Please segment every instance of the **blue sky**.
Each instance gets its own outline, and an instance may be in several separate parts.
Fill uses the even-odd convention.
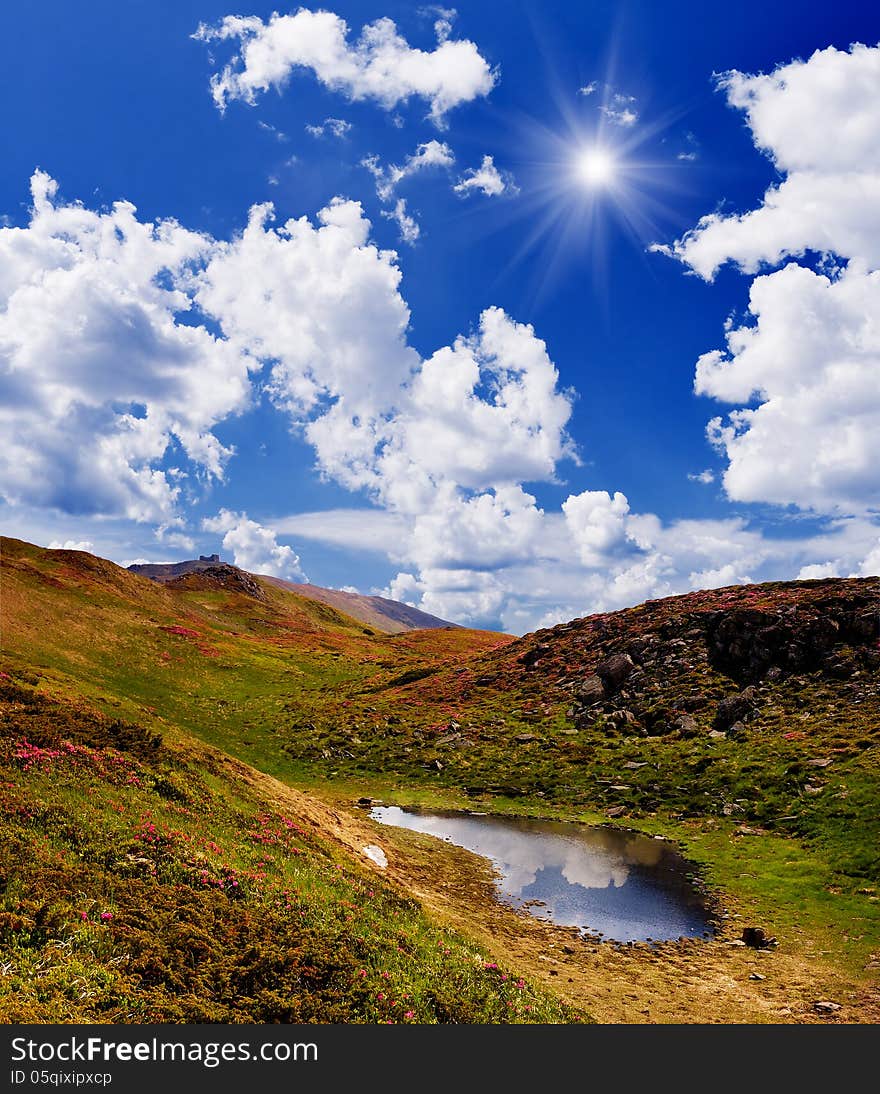
[[[396,3],[334,3],[324,10],[203,2],[19,6],[3,42],[5,163],[0,182],[0,413],[7,442],[0,463],[3,531],[47,545],[79,545],[124,563],[214,550],[252,570],[393,595],[451,619],[515,631],[693,588],[745,581],[880,572],[880,332],[880,105],[880,20],[862,4],[533,3],[461,3],[456,10]]]

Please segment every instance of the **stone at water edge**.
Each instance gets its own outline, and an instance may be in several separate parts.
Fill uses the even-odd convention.
[[[777,941],[775,937],[768,937],[763,929],[759,927],[744,927],[741,936],[741,941],[747,946],[758,949],[764,949],[776,945]]]

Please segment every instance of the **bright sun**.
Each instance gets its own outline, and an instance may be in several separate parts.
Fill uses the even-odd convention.
[[[578,157],[576,167],[578,177],[584,185],[593,188],[607,187],[613,182],[616,166],[614,158],[606,150],[599,148],[593,148],[583,151]]]

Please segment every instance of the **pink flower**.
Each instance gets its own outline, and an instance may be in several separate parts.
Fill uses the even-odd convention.
[[[406,1010],[404,1017],[407,1019],[412,1019],[414,1016],[414,1011],[410,1010],[408,1010],[407,1012]]]

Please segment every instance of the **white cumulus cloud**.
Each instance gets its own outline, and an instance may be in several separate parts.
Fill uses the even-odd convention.
[[[408,210],[406,200],[400,196],[395,199],[397,186],[405,180],[429,168],[449,168],[454,164],[455,158],[453,152],[445,142],[430,140],[419,145],[414,153],[410,154],[402,164],[382,164],[377,156],[371,155],[362,160],[362,164],[374,177],[377,194],[383,203],[394,202],[390,209],[381,211],[383,216],[397,223],[401,240],[411,244],[419,238],[421,230],[417,221]]]
[[[406,200],[399,197],[390,210],[382,210],[382,216],[395,222],[398,227],[401,241],[410,244],[416,243],[421,234],[421,228],[416,219],[408,212]]]
[[[329,89],[341,92],[352,100],[372,100],[389,110],[416,96],[430,104],[430,116],[438,126],[444,126],[446,113],[457,106],[489,94],[495,83],[495,74],[472,40],[450,38],[450,19],[438,19],[438,43],[431,52],[410,47],[390,18],[380,18],[364,27],[358,40],[350,42],[347,22],[335,13],[302,8],[292,14],[273,13],[266,22],[256,16],[227,15],[216,26],[200,25],[193,37],[204,42],[237,41],[239,53],[210,81],[214,100],[221,111],[232,99],[254,104],[258,96],[270,88],[282,89],[297,69],[309,70]]]
[[[361,163],[372,174],[375,180],[377,193],[381,200],[390,201],[398,185],[407,178],[428,168],[437,167],[451,167],[456,159],[449,146],[444,142],[433,139],[419,145],[414,153],[408,156],[402,164],[392,164],[382,165],[377,156],[368,156]]]
[[[214,242],[171,221],[139,222],[134,205],[122,200],[103,212],[59,201],[56,182],[39,170],[31,180],[33,203],[27,228],[0,227],[0,423],[5,441],[0,451],[0,491],[7,500],[86,514],[123,515],[136,521],[169,519],[192,472],[219,479],[230,454],[211,429],[249,404],[251,358],[193,320],[193,300],[188,286],[193,271],[210,252]],[[159,466],[168,454],[174,466]]]
[[[711,279],[722,264],[733,261],[748,273],[812,249],[865,260],[873,269],[880,264],[880,46],[854,45],[848,52],[831,47],[816,52],[806,61],[793,61],[766,75],[748,75],[732,70],[717,80],[731,105],[744,111],[756,146],[768,155],[784,180],[768,189],[759,208],[740,214],[711,213],[668,250],[704,278]]]
[[[81,541],[73,540],[67,540],[63,541],[53,540],[48,545],[48,549],[53,550],[63,550],[89,552],[93,550],[94,545],[92,541],[85,540]]]
[[[339,139],[346,137],[353,127],[351,123],[346,120],[333,117],[326,117],[322,123],[314,124],[305,124],[305,130],[312,136],[318,138],[329,135]]]
[[[638,122],[639,114],[634,105],[636,100],[634,96],[611,91],[606,101],[599,108],[605,120],[614,125],[624,128],[631,128]]]
[[[768,189],[759,208],[739,214],[712,213],[667,250],[707,280],[727,261],[747,272],[766,271],[752,282],[747,321],[728,325],[725,349],[708,352],[696,363],[695,392],[735,406],[731,413],[711,419],[708,437],[729,462],[722,479],[728,496],[738,501],[775,503],[828,514],[876,513],[880,508],[880,157],[880,47],[856,45],[845,51],[830,47],[761,76],[730,72],[718,79],[731,105],[744,111],[756,147],[767,154],[784,179]],[[825,256],[820,263],[795,262],[812,251]]]
[[[272,205],[254,206],[244,232],[229,243],[218,244],[198,280],[196,297],[200,307],[217,320],[230,344],[272,363],[267,387],[272,400],[303,427],[326,408],[368,420],[395,403],[401,387],[418,365],[418,356],[405,342],[410,313],[398,290],[401,275],[394,252],[380,250],[369,241],[370,225],[359,203],[337,199],[320,211],[315,224],[305,216],[274,226]]]
[[[493,157],[487,154],[483,156],[480,167],[467,169],[453,188],[457,193],[463,196],[479,191],[486,196],[499,196],[504,193],[515,194],[519,191],[509,172],[502,172],[495,166]]]
[[[850,266],[834,279],[793,263],[776,273],[757,278],[751,286],[750,307],[753,322],[727,333],[727,352],[715,351],[704,355],[697,364],[695,391],[728,403],[758,401],[757,407],[744,407],[709,423],[710,437],[730,461],[722,479],[727,493],[738,500],[771,502],[827,512],[853,512],[880,508],[880,272]]]
[[[626,524],[630,506],[626,497],[618,491],[612,498],[606,491],[585,491],[577,495],[570,495],[562,506],[567,526],[580,558],[585,565],[591,566],[601,565],[609,550],[627,538]]]
[[[221,509],[214,517],[205,519],[202,524],[203,530],[223,534],[222,548],[225,553],[232,554],[235,565],[250,572],[301,581],[306,580],[301,568],[299,558],[291,547],[277,544],[275,532],[248,517],[246,513]]]

